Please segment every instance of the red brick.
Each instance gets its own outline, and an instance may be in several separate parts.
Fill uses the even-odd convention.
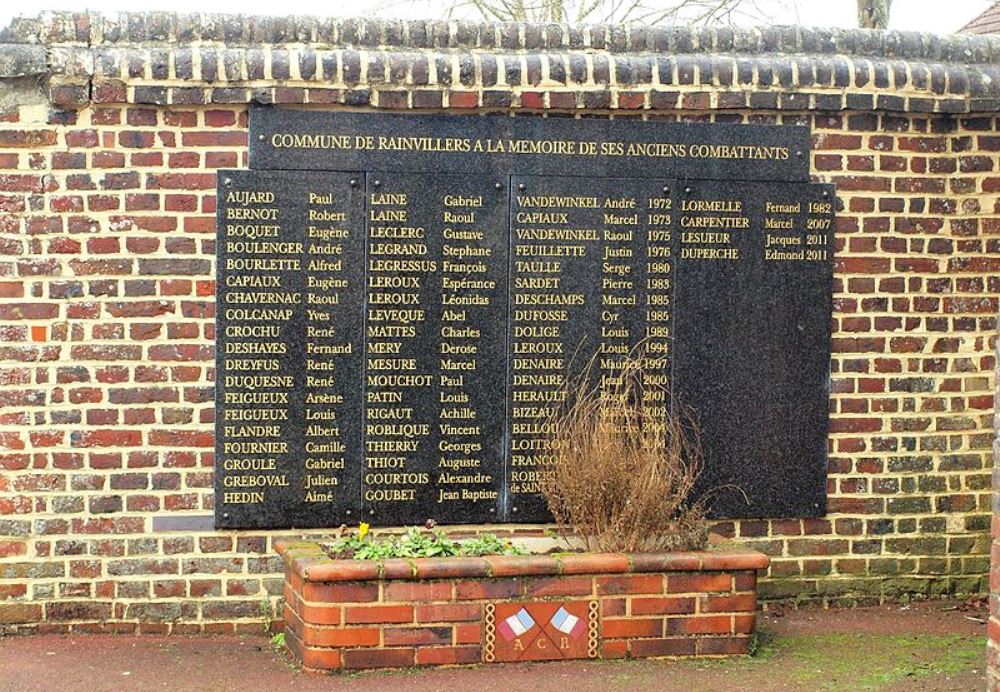
[[[628,571],[630,566],[628,556],[621,554],[603,554],[583,553],[562,556],[560,560],[562,564],[563,574],[591,574],[620,573]]]
[[[245,146],[247,141],[247,136],[246,132],[240,131],[204,131],[191,130],[182,132],[182,146],[186,147],[207,146]]]
[[[601,658],[606,659],[619,659],[628,657],[628,640],[606,640],[601,643]]]
[[[317,670],[335,670],[341,668],[341,651],[337,649],[329,649],[315,648],[303,646],[294,633],[287,630],[285,640],[288,647],[302,663],[305,668]]]
[[[664,620],[660,618],[629,618],[619,619],[605,618],[602,622],[602,637],[610,639],[617,639],[635,637],[663,637]]]
[[[707,616],[668,618],[666,622],[666,634],[720,634],[733,632],[731,615],[713,615]]]
[[[6,558],[14,556],[23,555],[27,554],[27,544],[23,541],[0,540],[0,558]]]
[[[490,570],[486,559],[474,557],[450,557],[452,558],[414,559],[409,562],[414,569],[417,576],[423,579],[433,579],[459,577],[486,577],[490,575]]]
[[[617,99],[617,107],[621,109],[635,109],[643,107],[645,100],[644,94],[640,92],[619,92]]]
[[[314,625],[341,625],[343,610],[337,606],[329,606],[309,605],[304,603],[296,606],[300,616],[304,622]]]
[[[42,617],[42,604],[18,602],[13,603],[0,603],[0,624],[36,623],[41,621]]]
[[[27,593],[27,586],[24,584],[2,584],[0,587],[0,599],[5,600],[10,599],[14,599],[22,597]]]
[[[55,130],[0,130],[0,148],[26,148],[35,149],[42,147],[55,145],[57,134]]]
[[[525,595],[538,597],[555,596],[569,596],[592,595],[594,587],[593,579],[589,577],[554,577],[550,578],[538,578],[526,580],[525,585]]]
[[[416,665],[445,665],[477,663],[481,661],[481,648],[477,646],[448,646],[444,647],[419,647],[416,652]]]
[[[631,601],[631,615],[678,614],[694,613],[696,608],[696,600],[692,597],[681,597],[655,598],[633,597]]]
[[[381,632],[380,628],[362,628],[324,627],[305,624],[303,628],[302,640],[305,645],[312,646],[337,647],[368,647],[380,645]]]
[[[306,583],[303,588],[303,597],[306,601],[324,603],[361,603],[377,601],[379,589],[377,584],[325,583]]]
[[[483,558],[489,566],[489,574],[494,577],[539,575],[554,574],[558,572],[559,564],[556,559],[550,556],[494,556]]]
[[[476,108],[478,105],[478,93],[469,91],[465,92],[453,92],[449,93],[449,107],[463,109]]]
[[[679,553],[649,553],[633,555],[632,559],[635,572],[655,572],[688,571],[698,569],[707,555],[697,552]],[[723,524],[716,523],[712,528],[712,532],[719,535],[723,534]]]
[[[485,600],[511,598],[522,594],[520,581],[513,579],[483,579],[481,580],[463,580],[455,582],[455,600]]]
[[[308,576],[310,581],[317,582],[332,581],[336,582],[345,581],[369,581],[378,577],[378,565],[372,561],[338,560],[337,561],[313,564],[308,567]]]
[[[397,648],[395,649],[366,649],[350,650],[342,652],[342,664],[344,669],[393,668],[409,667],[415,665],[415,648]]]
[[[706,637],[697,639],[697,653],[700,655],[712,656],[721,655],[740,655],[749,653],[749,637]]]
[[[629,650],[633,657],[680,656],[690,656],[695,654],[695,640],[686,638],[660,638],[639,640],[629,642]]]
[[[622,616],[626,615],[628,599],[624,598],[600,598],[602,616],[607,617]]]
[[[362,607],[344,607],[344,624],[390,623],[403,623],[414,622],[414,610],[412,606],[406,605],[378,605]]]
[[[385,601],[425,602],[447,600],[451,599],[452,593],[452,583],[447,581],[431,582],[417,582],[390,580],[383,585]]]
[[[756,601],[755,594],[751,593],[722,596],[712,595],[702,596],[700,600],[699,612],[753,612],[756,607]]]
[[[664,576],[660,574],[642,574],[640,575],[627,575],[606,577],[600,576],[595,579],[598,594],[605,595],[611,595],[641,593],[664,593]]]
[[[479,621],[482,617],[482,607],[478,604],[430,604],[416,606],[416,620],[421,623],[432,622],[466,622]]]
[[[457,624],[454,628],[455,644],[479,644],[481,640],[482,632],[481,624]]]
[[[434,627],[399,627],[385,628],[383,632],[385,646],[440,644],[450,644],[452,640],[452,628],[445,626],[438,626]]]
[[[544,93],[538,92],[521,92],[521,104],[522,108],[540,109],[545,107]]]
[[[0,282],[0,298],[19,298],[24,296],[24,283],[20,282]]]

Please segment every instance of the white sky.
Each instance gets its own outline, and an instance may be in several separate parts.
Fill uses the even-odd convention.
[[[99,11],[109,13],[121,11],[167,10],[181,12],[212,12],[258,14],[279,14],[285,11],[309,15],[405,17],[412,18],[440,18],[447,0],[315,0],[301,0],[285,7],[270,0],[90,0],[86,2],[75,0],[36,0],[15,9],[13,0],[7,0],[0,9],[0,25],[6,25],[13,16],[20,14],[34,15],[43,10]],[[810,26],[856,26],[856,0],[746,0],[748,9],[736,21],[743,24],[800,24]],[[995,0],[894,0],[889,28],[940,33],[955,32],[991,5]]]

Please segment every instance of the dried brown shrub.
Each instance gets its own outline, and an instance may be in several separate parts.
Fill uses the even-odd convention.
[[[676,401],[671,405],[664,387],[651,384],[653,371],[648,358],[636,352],[623,359],[621,370],[601,384],[592,383],[593,360],[582,375],[565,386],[566,401],[549,419],[552,460],[544,475],[541,489],[556,522],[582,538],[588,550],[615,552],[641,552],[701,549],[706,545],[708,530],[704,501],[693,501],[690,495],[703,465],[699,430],[693,415]]]

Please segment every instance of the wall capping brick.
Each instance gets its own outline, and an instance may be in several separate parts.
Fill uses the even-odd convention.
[[[216,103],[338,103],[386,108],[423,107],[427,92],[410,102],[409,87],[450,92],[453,108],[509,107],[495,92],[540,91],[544,107],[571,109],[590,107],[585,98],[565,98],[580,89],[611,90],[608,107],[630,109],[660,108],[652,95],[697,87],[705,91],[708,108],[911,111],[955,113],[1000,111],[1000,38],[974,35],[940,36],[910,32],[792,27],[709,28],[600,25],[580,26],[452,21],[386,20],[153,13],[99,14],[48,12],[33,18],[19,18],[0,33],[0,79],[24,73],[47,75],[49,99],[58,106],[110,103],[185,105]],[[748,98],[752,88],[773,90],[778,102]],[[872,95],[866,101],[844,99],[845,89]]]
[[[238,46],[309,43],[319,46],[334,46],[433,49],[469,48],[527,50],[549,50],[587,48],[623,53],[647,50],[668,53],[742,53],[833,54],[969,64],[984,64],[1000,60],[1000,37],[980,34],[941,35],[908,31],[886,31],[850,28],[816,28],[789,25],[781,26],[729,27],[651,26],[640,23],[567,25],[463,20],[404,20],[294,15],[266,16],[231,14],[154,12],[82,13],[44,11],[35,17],[15,17],[9,26],[0,30],[0,43],[114,45],[210,42]]]
[[[44,75],[48,70],[46,49],[41,46],[12,44],[0,44],[0,80],[37,76]]]

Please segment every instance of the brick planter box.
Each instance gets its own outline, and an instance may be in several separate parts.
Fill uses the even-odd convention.
[[[379,562],[329,559],[316,542],[296,542],[277,545],[285,561],[285,642],[307,669],[322,671],[508,661],[667,656],[710,656],[747,653],[756,611],[756,571],[769,565],[767,556],[753,551],[732,551],[650,554],[579,554],[512,557],[396,559]]]

